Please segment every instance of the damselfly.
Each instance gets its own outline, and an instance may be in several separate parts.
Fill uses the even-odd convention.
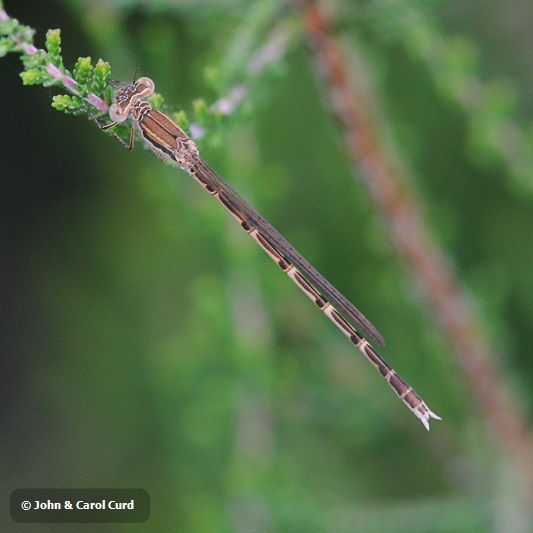
[[[380,373],[409,408],[422,422],[429,431],[429,418],[441,419],[430,410],[422,399],[377,353],[364,336],[380,346],[384,346],[383,337],[364,315],[307,262],[300,254],[227,183],[203,161],[195,144],[187,135],[169,116],[155,109],[145,99],[154,92],[154,82],[146,77],[141,77],[130,85],[117,91],[114,102],[108,111],[112,123],[100,127],[106,130],[129,119],[133,122],[129,143],[119,139],[130,151],[134,144],[135,129],[139,132],[146,145],[162,160],[169,159],[186,171],[226,208],[241,226],[316,305],[351,341]]]

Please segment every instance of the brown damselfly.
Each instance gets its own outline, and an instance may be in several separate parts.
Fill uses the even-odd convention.
[[[422,399],[382,358],[369,343],[365,336],[377,345],[384,346],[383,337],[364,315],[307,262],[296,250],[229,185],[203,161],[195,144],[187,135],[169,116],[155,109],[145,99],[154,92],[154,83],[150,78],[141,77],[130,85],[118,90],[109,111],[112,122],[100,128],[108,129],[129,119],[133,122],[129,144],[119,138],[128,149],[133,149],[135,130],[139,132],[144,142],[159,158],[171,160],[188,173],[207,191],[223,205],[242,227],[317,306],[350,340],[380,373],[409,408],[422,422],[429,431],[429,418],[441,419],[430,410]]]

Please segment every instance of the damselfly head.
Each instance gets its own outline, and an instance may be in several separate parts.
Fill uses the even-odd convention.
[[[149,96],[154,92],[155,86],[154,82],[149,78],[145,77],[141,77],[130,85],[126,85],[118,90],[115,96],[115,102],[110,106],[109,115],[113,122],[120,123],[128,119],[131,110],[134,109],[136,103]]]
[[[120,123],[128,119],[132,107],[138,99],[138,97],[133,89],[132,91],[133,85],[126,85],[126,86],[118,90],[115,96],[115,102],[109,107],[109,116],[113,122]]]

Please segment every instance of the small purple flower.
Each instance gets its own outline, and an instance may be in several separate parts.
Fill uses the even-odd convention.
[[[75,80],[67,76],[62,76],[62,80],[64,84],[67,88],[74,89],[77,87],[77,84]]]
[[[62,74],[60,70],[56,66],[51,63],[47,63],[46,68],[47,72],[53,77],[57,79],[61,79],[62,78]]]
[[[191,123],[189,128],[191,133],[191,137],[194,139],[200,139],[205,135],[206,131],[206,130],[197,124],[195,123]]]
[[[27,43],[21,43],[21,46],[26,54],[30,55],[34,55],[38,50],[33,44]]]
[[[93,93],[90,93],[87,97],[87,101],[93,106],[99,110],[99,111],[104,112],[108,110],[108,106],[105,101],[100,98]]]

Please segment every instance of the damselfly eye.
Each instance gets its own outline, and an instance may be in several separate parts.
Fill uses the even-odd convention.
[[[119,123],[123,122],[128,119],[128,115],[129,107],[125,110],[117,104],[115,103],[110,106],[109,111],[109,115],[110,119],[114,122]]]
[[[139,96],[143,98],[149,96],[154,92],[155,88],[155,84],[150,78],[146,77],[141,77],[136,81],[136,85],[137,89],[136,91]]]

